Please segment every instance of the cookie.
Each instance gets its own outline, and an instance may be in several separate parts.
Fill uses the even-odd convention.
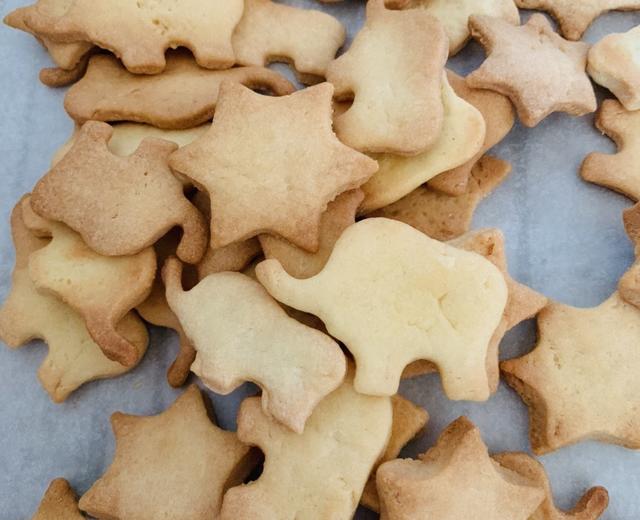
[[[620,295],[624,300],[640,309],[640,262],[637,261],[640,256],[640,204],[636,204],[631,208],[626,209],[623,213],[623,218],[624,226],[628,236],[634,245],[636,261],[621,278],[618,284],[618,291]]]
[[[515,115],[512,105],[508,98],[492,90],[470,88],[466,83],[465,79],[450,71],[447,71],[449,81],[456,94],[476,108],[482,115],[485,122],[485,134],[484,143],[474,157],[456,168],[440,174],[429,180],[427,184],[432,188],[449,195],[462,195],[468,191],[468,184],[472,175],[473,169],[487,151],[504,139],[514,125]]]
[[[621,298],[620,293],[616,292],[604,302],[595,308],[578,308],[552,302],[538,314],[538,342],[533,351],[522,357],[501,363],[501,368],[508,384],[518,392],[528,406],[530,413],[530,437],[533,450],[536,454],[544,454],[568,445],[587,440],[594,440],[617,444],[634,449],[640,449],[640,384],[637,377],[637,371],[640,364],[640,351],[637,346],[640,335],[640,310]]]
[[[469,23],[472,36],[484,47],[487,53],[487,58],[478,69],[466,77],[469,87],[494,90],[509,97],[515,106],[520,120],[525,126],[534,127],[552,112],[563,112],[576,116],[587,114],[596,110],[597,104],[593,87],[586,72],[586,64],[589,45],[585,43],[567,41],[556,33],[544,15],[534,13],[524,26],[515,26],[501,19],[479,16],[472,16]]]
[[[377,165],[374,160],[342,144],[331,130],[331,100],[333,92],[331,85],[324,83],[281,97],[259,95],[240,85],[224,82],[221,86],[215,120],[208,131],[193,143],[173,153],[169,160],[173,170],[185,175],[211,197],[211,247],[218,248],[265,233],[274,233],[311,252],[318,251],[320,221],[327,204],[341,193],[358,187],[376,171]]]
[[[382,218],[370,218],[349,227],[336,243],[332,255],[322,271],[311,279],[299,280],[288,275],[276,260],[267,260],[258,265],[256,272],[259,280],[274,297],[287,305],[318,316],[326,326],[330,334],[346,345],[356,361],[355,390],[363,394],[389,396],[397,394],[401,373],[408,364],[419,359],[428,359],[439,366],[445,392],[449,398],[480,401],[488,399],[491,387],[486,368],[487,352],[491,338],[500,322],[507,299],[507,289],[503,276],[495,266],[479,255],[458,249],[432,239],[404,223]]]
[[[97,344],[93,341],[81,317],[67,305],[53,295],[37,291],[29,275],[28,266],[30,255],[46,246],[48,240],[35,237],[26,227],[22,218],[22,202],[18,202],[12,213],[11,220],[12,235],[16,253],[16,260],[13,273],[11,290],[0,310],[0,339],[11,348],[16,348],[35,338],[42,338],[48,344],[48,353],[38,371],[38,377],[42,385],[54,402],[58,403],[63,401],[82,384],[93,380],[117,376],[128,371],[127,367],[106,358]],[[138,360],[144,355],[148,342],[147,330],[134,313],[127,313],[117,326],[117,331],[135,347]]]
[[[579,40],[592,22],[595,19],[605,12],[612,10],[633,10],[640,9],[640,2],[636,0],[582,0],[578,1],[572,0],[515,0],[518,7],[525,9],[535,9],[547,11],[557,19],[562,35],[569,40]]]
[[[264,66],[275,61],[284,61],[292,64],[300,81],[307,84],[316,83],[324,77],[328,66],[346,39],[345,27],[336,18],[318,10],[306,9],[285,5],[267,0],[245,0],[244,13],[233,34],[232,43],[237,63],[241,65]]]
[[[608,34],[591,48],[588,55],[588,72],[595,82],[610,90],[618,99],[627,110],[632,111],[640,109],[640,52],[640,25],[625,33]]]
[[[84,243],[79,235],[63,224],[45,220],[38,216],[31,210],[30,199],[26,198],[21,205],[26,226],[42,236],[51,236],[52,240],[44,247],[32,253],[29,258],[28,269],[30,277],[38,290],[51,292],[83,317],[89,333],[107,357],[127,367],[131,367],[140,360],[140,350],[117,330],[117,325],[129,311],[146,299],[152,287],[156,269],[156,260],[153,248],[148,248],[134,256],[106,257],[94,252]]]
[[[399,395],[396,395],[391,398],[393,410],[393,419],[390,440],[384,453],[371,472],[360,499],[360,504],[368,509],[379,512],[379,500],[376,485],[376,472],[379,465],[389,460],[395,459],[408,442],[414,438],[423,430],[429,419],[429,415],[425,410]]]
[[[353,103],[347,111],[335,118],[334,127],[337,135],[347,145],[364,152],[414,155],[423,152],[438,140],[443,126],[444,112],[441,90],[441,78],[447,57],[447,38],[441,23],[422,10],[401,11],[385,9],[384,0],[370,0],[366,7],[366,24],[356,36],[348,51],[332,62],[327,70],[327,80],[334,85],[336,99],[353,98]]]
[[[466,192],[458,196],[451,196],[431,188],[429,184],[422,185],[398,201],[369,214],[372,217],[383,217],[401,221],[421,231],[432,238],[443,241],[447,241],[460,236],[468,231],[472,221],[473,215],[479,203],[505,179],[511,170],[511,164],[490,156],[484,156],[476,163],[471,172],[470,181],[466,183]]]
[[[380,169],[369,181],[362,186],[365,196],[360,211],[365,214],[394,203],[437,175],[466,163],[480,151],[484,142],[486,126],[481,113],[473,106],[455,94],[445,75],[442,84],[442,93],[445,113],[442,131],[435,144],[424,153],[411,157],[406,157],[390,154],[382,154],[376,157]]]
[[[321,399],[338,387],[345,377],[346,361],[339,346],[329,337],[290,318],[257,282],[240,273],[224,272],[207,276],[192,289],[184,292],[181,281],[182,271],[180,262],[174,258],[167,260],[163,271],[167,300],[197,351],[191,370],[202,379],[206,386],[220,394],[229,394],[246,381],[253,381],[263,389],[262,403],[266,413],[298,433],[303,431],[305,422]]]
[[[468,22],[470,15],[482,15],[496,17],[517,25],[520,21],[518,10],[513,0],[410,0],[406,8],[423,8],[427,13],[436,18],[442,23],[449,41],[449,55],[452,56],[458,53],[466,44],[470,37]]]
[[[308,421],[303,434],[296,434],[265,415],[258,398],[248,398],[242,403],[238,416],[238,435],[241,441],[261,448],[265,455],[264,468],[259,478],[253,482],[229,490],[224,498],[220,520],[291,518],[310,520],[324,520],[330,518],[352,518],[371,469],[384,452],[389,439],[392,426],[392,408],[390,398],[366,396],[355,391],[349,379],[338,389],[322,400]]]
[[[250,88],[269,91],[276,95],[289,94],[295,90],[294,86],[282,76],[268,69],[260,67],[240,67],[224,70],[210,70],[199,67],[191,55],[184,52],[175,52],[167,55],[167,64],[162,74],[149,76],[133,74],[126,70],[116,58],[108,55],[92,56],[85,76],[66,93],[64,105],[67,112],[79,125],[89,120],[107,121],[130,121],[150,124],[158,128],[171,129],[185,129],[194,127],[212,119],[221,82],[227,80],[243,84]]]
[[[107,471],[80,499],[80,508],[95,518],[135,518],[141,520],[156,520],[162,517],[178,520],[207,520],[217,517],[226,489],[243,481],[257,462],[255,452],[238,440],[235,433],[221,430],[209,418],[200,390],[193,384],[167,410],[158,415],[149,417],[128,415],[118,412],[112,415],[111,422],[116,441],[114,459]]]
[[[566,511],[561,510],[556,507],[553,500],[553,496],[549,481],[544,468],[540,462],[524,453],[511,452],[495,454],[491,457],[502,467],[515,472],[531,481],[537,486],[543,489],[545,494],[545,499],[534,514],[530,518],[530,520],[598,520],[608,505],[608,493],[606,489],[600,486],[589,489],[581,498],[572,510]]]
[[[621,193],[636,201],[640,200],[640,172],[637,168],[637,164],[640,159],[640,112],[628,112],[617,100],[605,99],[602,104],[595,119],[595,124],[598,129],[614,141],[618,149],[617,154],[608,154],[597,152],[593,152],[586,157],[581,167],[580,174],[584,180],[598,184]]]
[[[99,254],[107,256],[134,255],[152,245],[174,227],[182,227],[183,235],[177,249],[177,255],[186,262],[195,263],[201,259],[207,247],[207,226],[203,217],[184,195],[182,183],[174,177],[167,163],[168,156],[179,147],[173,142],[156,139],[145,139],[131,156],[123,158],[110,153],[107,144],[113,132],[112,127],[105,123],[91,121],[84,124],[71,149],[35,186],[31,199],[32,208],[44,218],[62,222],[81,235],[86,244]]]
[[[162,72],[166,64],[165,51],[170,48],[185,47],[192,51],[197,62],[201,67],[214,69],[230,67],[234,62],[234,54],[231,43],[231,36],[243,12],[243,0],[212,0],[204,3],[200,0],[185,0],[180,3],[180,9],[176,9],[174,0],[141,1],[135,2],[120,0],[116,6],[111,0],[74,0],[65,12],[57,15],[41,11],[25,13],[25,23],[39,34],[56,42],[63,43],[82,41],[91,42],[100,47],[111,51],[120,58],[130,72],[142,74],[156,74]]]
[[[464,416],[449,425],[440,436],[435,446],[420,456],[420,460],[398,459],[382,464],[378,470],[376,480],[381,502],[381,520],[407,520],[419,518],[437,518],[441,520],[460,520],[470,518],[490,518],[494,520],[529,520],[545,498],[543,489],[530,480],[492,460],[477,428]]]
[[[266,258],[272,258],[277,259],[288,273],[295,278],[309,278],[321,271],[331,254],[335,243],[346,228],[355,223],[355,218],[357,210],[364,197],[362,190],[357,189],[343,193],[328,205],[326,210],[321,217],[319,235],[319,247],[317,253],[310,253],[291,244],[285,240],[271,235],[259,235],[260,245]]]
[[[66,479],[58,478],[51,482],[32,520],[84,520],[85,516],[81,512],[78,507],[77,496]]]
[[[83,77],[87,69],[90,57],[93,55],[93,52],[89,52],[83,56],[78,64],[72,69],[67,70],[59,67],[50,67],[41,69],[39,76],[40,82],[47,86],[54,88],[63,87],[75,83]]]

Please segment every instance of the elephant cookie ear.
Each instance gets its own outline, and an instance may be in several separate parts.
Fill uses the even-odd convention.
[[[113,133],[112,127],[105,123],[91,121],[84,124],[70,150],[37,184],[32,195],[31,204],[36,213],[47,219],[62,222],[80,234],[89,247],[101,255],[110,256],[133,255],[152,245],[175,226],[183,228],[183,236],[176,252],[185,262],[196,263],[204,255],[207,243],[207,228],[203,217],[184,195],[182,183],[174,176],[168,165],[168,157],[178,146],[173,142],[151,138],[144,139],[133,154],[127,157],[120,157],[110,151],[107,144]]]
[[[57,478],[51,482],[32,520],[53,520],[57,519],[72,520],[84,520],[85,516],[81,512],[78,506],[78,500],[74,491],[71,487],[68,481],[62,478]]]

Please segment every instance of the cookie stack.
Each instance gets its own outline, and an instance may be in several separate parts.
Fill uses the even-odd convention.
[[[608,505],[608,493],[602,486],[589,489],[571,513],[557,510],[543,465],[525,452],[489,454],[478,429],[464,416],[453,422],[420,460],[398,459],[401,449],[426,426],[428,412],[398,394],[400,380],[438,371],[447,399],[485,402],[496,392],[501,374],[530,407],[532,450],[539,455],[589,438],[640,450],[640,387],[635,372],[640,363],[640,286],[637,263],[622,277],[617,291],[597,308],[579,309],[553,302],[508,275],[503,233],[495,229],[469,230],[475,207],[510,174],[511,164],[487,154],[519,122],[531,128],[556,111],[579,117],[598,109],[591,77],[620,98],[603,102],[596,125],[620,145],[617,155],[590,154],[582,168],[583,178],[640,198],[640,177],[635,169],[636,141],[640,144],[640,70],[636,30],[607,37],[591,48],[579,39],[591,20],[607,8],[640,9],[640,3],[504,0],[447,2],[435,0],[367,1],[365,24],[338,58],[347,34],[341,22],[327,13],[263,0],[42,0],[8,14],[5,23],[33,34],[46,46],[56,67],[42,71],[39,78],[50,87],[71,84],[63,105],[77,127],[37,184],[16,203],[10,220],[16,257],[10,293],[0,311],[0,337],[11,349],[41,337],[50,350],[37,375],[54,402],[62,402],[83,383],[136,370],[149,345],[146,323],[176,330],[181,347],[166,376],[171,387],[183,387],[192,372],[207,389],[226,396],[248,381],[262,392],[241,402],[235,433],[213,424],[200,388],[191,384],[167,411],[149,418],[116,413],[110,418],[117,443],[112,465],[79,500],[65,479],[53,480],[34,518],[158,519],[349,519],[360,504],[388,519],[598,519]],[[540,332],[537,348],[523,357],[499,363],[499,344],[507,330],[536,315]],[[446,67],[472,37],[486,49],[486,61],[465,79]],[[521,25],[518,7],[546,9],[560,20],[560,35],[541,13]],[[629,238],[640,245],[640,205],[623,215]],[[302,89],[266,65],[274,60],[290,63]]]

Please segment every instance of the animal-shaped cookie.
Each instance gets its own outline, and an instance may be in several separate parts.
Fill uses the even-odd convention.
[[[65,12],[57,16],[41,11],[26,13],[25,23],[39,34],[60,43],[83,41],[91,42],[116,54],[132,73],[157,74],[165,68],[165,51],[170,48],[186,47],[192,51],[198,64],[205,68],[229,68],[234,62],[234,55],[231,43],[231,36],[243,12],[244,0],[210,0],[204,3],[200,0],[181,0],[178,10],[174,0],[116,0],[74,0]]]
[[[129,370],[119,363],[109,360],[91,337],[81,316],[55,296],[37,290],[29,275],[28,266],[30,255],[46,246],[48,241],[34,236],[25,226],[22,216],[22,200],[14,208],[11,218],[12,235],[16,253],[16,261],[12,277],[11,291],[0,309],[0,338],[11,348],[16,348],[35,338],[42,338],[48,344],[48,353],[37,372],[39,380],[54,402],[62,402],[76,389],[84,383],[92,380],[117,376]],[[118,333],[135,347],[136,359],[141,359],[147,349],[148,335],[144,326],[134,313],[127,313],[116,327]]]
[[[188,292],[183,291],[181,281],[182,269],[177,259],[168,259],[163,271],[167,300],[198,353],[191,368],[208,387],[221,394],[228,394],[247,381],[253,381],[263,388],[262,402],[265,412],[298,433],[303,431],[305,422],[320,401],[342,383],[346,368],[346,361],[339,347],[332,339],[318,331],[307,327],[290,318],[259,284],[243,274],[226,272],[209,275]]]
[[[32,520],[84,520],[85,516],[81,512],[78,507],[77,496],[66,479],[58,478],[51,482]]]
[[[495,266],[479,255],[458,249],[432,239],[404,223],[382,218],[370,218],[349,227],[336,243],[330,259],[319,274],[306,280],[298,280],[288,275],[276,260],[267,260],[258,265],[256,272],[259,280],[275,298],[289,306],[318,316],[325,324],[330,334],[344,343],[356,361],[355,391],[371,395],[395,395],[402,371],[410,362],[426,358],[438,365],[446,394],[452,399],[487,400],[492,389],[486,367],[489,342],[500,322],[507,299],[507,288],[503,276]]]
[[[233,34],[232,42],[237,64],[245,65],[264,66],[273,61],[282,61],[291,62],[300,81],[304,83],[315,83],[326,74],[327,67],[345,41],[346,31],[340,21],[326,13],[317,10],[307,9],[286,5],[268,0],[245,0],[244,14]]]
[[[613,140],[618,148],[617,154],[609,154],[594,152],[588,155],[582,164],[580,173],[583,179],[606,187],[619,192],[636,201],[640,199],[640,171],[637,166],[640,159],[640,112],[636,111],[632,112],[628,111],[616,100],[606,99],[602,104],[595,119],[595,124],[598,129]]]
[[[525,9],[537,9],[546,11],[557,19],[562,35],[570,40],[579,40],[592,22],[604,12],[612,10],[635,10],[640,9],[640,2],[636,0],[582,0],[578,1],[572,0],[515,0],[518,7]]]
[[[225,495],[220,520],[236,520],[242,518],[261,520],[280,518],[298,518],[308,520],[324,520],[330,518],[352,518],[371,469],[383,453],[390,437],[392,426],[392,408],[390,398],[366,396],[355,391],[350,380],[346,380],[338,389],[322,400],[308,421],[304,433],[298,435],[265,415],[258,398],[249,398],[242,403],[238,416],[238,435],[241,441],[261,448],[266,455],[262,473],[256,481],[230,489]]]
[[[197,263],[204,253],[207,243],[207,227],[203,217],[184,195],[182,183],[172,174],[166,159],[178,146],[173,142],[145,138],[132,156],[124,158],[114,155],[108,148],[107,143],[113,132],[111,125],[99,122],[87,122],[82,128],[72,148],[37,184],[33,192],[31,202],[33,209],[44,218],[62,222],[80,234],[84,240],[94,251],[106,256],[118,256],[135,254],[152,245],[175,226],[181,226],[184,232],[177,250],[178,257],[189,263]]]
[[[108,358],[127,366],[133,366],[140,358],[139,349],[118,331],[117,325],[128,312],[147,298],[152,286],[156,269],[156,260],[153,248],[148,248],[135,255],[116,257],[107,257],[97,254],[86,245],[78,234],[62,224],[42,219],[31,210],[30,199],[26,198],[22,203],[23,217],[28,228],[44,236],[51,236],[52,240],[45,246],[29,256],[29,274],[37,289],[52,292],[82,316],[91,336]]]
[[[115,455],[112,463],[105,473],[80,499],[80,508],[96,518],[134,518],[142,520],[156,520],[163,517],[175,520],[209,520],[218,516],[225,490],[243,481],[258,461],[255,452],[238,440],[235,433],[221,430],[209,418],[200,390],[193,384],[167,410],[156,416],[143,417],[114,413],[111,422],[116,441]]]
[[[266,90],[278,95],[289,94],[295,90],[294,86],[281,75],[262,67],[238,67],[225,70],[211,70],[200,68],[190,55],[180,52],[167,55],[167,66],[161,75],[145,75],[133,74],[126,70],[116,58],[108,55],[98,55],[91,58],[86,74],[81,80],[70,88],[65,97],[65,109],[77,123],[82,124],[88,120],[111,121],[132,121],[149,124],[158,128],[175,129],[191,128],[210,120],[213,116],[221,82],[227,80],[243,84],[250,88]]]
[[[525,25],[515,26],[501,19],[482,16],[472,16],[469,21],[472,36],[485,48],[488,56],[481,66],[467,77],[468,85],[475,88],[487,88],[508,96],[516,107],[519,118],[525,126],[533,127],[552,112],[565,112],[572,115],[579,116],[595,111],[597,106],[594,90],[585,70],[589,45],[582,42],[571,42],[564,39],[554,31],[549,21],[542,14],[533,14]]]
[[[447,71],[448,79],[456,94],[476,108],[481,114],[485,122],[485,135],[484,142],[476,155],[463,164],[446,172],[440,174],[429,180],[427,184],[432,188],[449,195],[464,195],[468,190],[468,184],[470,180],[475,166],[488,150],[503,140],[513,127],[515,120],[515,113],[509,99],[501,94],[487,89],[475,89],[468,86],[464,78],[450,71]]]
[[[628,111],[640,110],[640,25],[625,33],[608,34],[591,48],[588,55],[588,72],[595,82],[610,90],[618,99]]]
[[[345,229],[355,223],[356,212],[364,197],[362,190],[354,190],[344,193],[339,196],[327,206],[327,210],[322,215],[320,224],[319,241],[319,247],[317,253],[310,253],[291,244],[285,240],[271,235],[261,235],[259,238],[262,249],[266,258],[275,258],[280,262],[288,273],[296,278],[308,278],[320,272],[328,259],[335,243]]]
[[[353,104],[346,112],[336,117],[334,125],[338,137],[349,146],[365,152],[383,152],[407,155],[413,155],[423,152],[437,141],[442,129],[444,113],[441,91],[441,77],[447,57],[447,38],[443,28],[437,20],[422,10],[399,11],[386,9],[383,0],[370,0],[367,4],[367,17],[365,25],[357,35],[348,51],[333,62],[327,70],[327,80],[335,86],[336,99],[353,97]]]
[[[298,246],[313,252],[319,248],[319,231],[321,216],[329,202],[345,191],[357,188],[378,169],[375,161],[341,143],[332,131],[331,122],[333,88],[326,83],[307,88],[287,96],[273,97],[257,94],[243,86],[226,82],[221,85],[215,120],[208,131],[196,141],[171,154],[170,163],[172,169],[190,178],[211,197],[211,246],[217,248],[264,233],[278,234]]]
[[[393,154],[381,154],[376,157],[380,168],[369,181],[362,186],[365,196],[360,212],[367,213],[394,203],[420,186],[440,174],[464,164],[475,156],[482,148],[484,142],[486,127],[482,114],[473,106],[455,93],[444,74],[442,85],[442,93],[444,108],[444,120],[442,130],[436,142],[427,151],[412,157],[405,157]]]

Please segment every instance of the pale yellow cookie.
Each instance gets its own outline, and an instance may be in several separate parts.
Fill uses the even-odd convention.
[[[238,436],[243,442],[260,447],[266,455],[263,472],[255,482],[229,489],[224,498],[220,520],[250,519],[254,520],[291,519],[318,520],[352,518],[371,469],[383,453],[390,437],[392,426],[392,408],[390,398],[366,396],[355,391],[350,379],[323,400],[309,419],[303,434],[296,434],[265,415],[258,398],[249,398],[242,403],[238,416]]]
[[[349,227],[337,241],[330,259],[319,274],[306,280],[298,280],[288,275],[276,260],[266,260],[256,268],[258,278],[272,295],[285,304],[318,316],[325,324],[330,334],[343,342],[353,355],[356,363],[355,388],[359,392],[371,395],[394,395],[397,391],[402,371],[410,362],[426,358],[438,365],[445,391],[450,399],[487,400],[492,387],[486,367],[487,351],[492,337],[500,322],[507,299],[507,287],[503,276],[495,266],[479,255],[458,249],[432,239],[403,223],[381,218],[370,218]]]

